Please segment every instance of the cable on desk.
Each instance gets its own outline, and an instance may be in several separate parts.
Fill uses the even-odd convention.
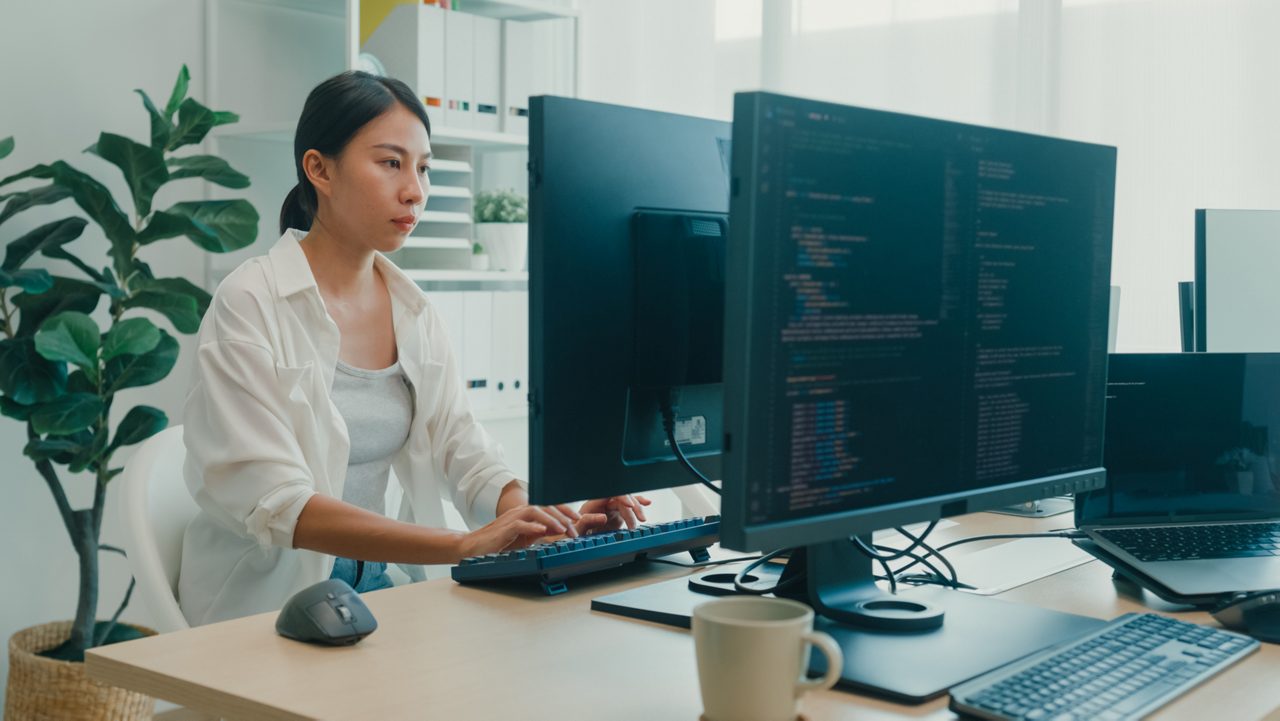
[[[692,563],[687,563],[660,558],[647,558],[650,562],[677,566],[687,568],[700,568],[726,564],[737,562],[760,559],[762,555],[756,554],[731,558]]]
[[[944,559],[943,552],[958,545],[980,541],[991,540],[1031,538],[1058,538],[1071,539],[1086,538],[1086,535],[1073,529],[1064,529],[1055,531],[1035,533],[987,534],[960,539],[942,545],[933,550],[931,554]],[[899,569],[897,573],[902,574],[920,563],[919,561],[914,561]]]
[[[791,586],[805,578],[805,574],[799,574],[776,584],[772,588],[762,589],[756,588],[746,585],[745,578],[753,570],[784,553],[789,549],[783,548],[764,555],[754,561],[739,571],[735,576],[733,581],[734,589],[740,593],[755,595],[763,595],[776,592]]]

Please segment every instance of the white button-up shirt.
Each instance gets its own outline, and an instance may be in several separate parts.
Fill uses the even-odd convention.
[[[294,592],[330,576],[334,558],[326,554],[293,548],[293,532],[301,510],[314,493],[341,499],[350,446],[346,424],[329,398],[340,348],[340,330],[328,314],[299,241],[306,233],[290,229],[266,255],[246,261],[221,283],[201,324],[195,378],[184,409],[185,482],[201,510],[185,532],[178,596],[184,614],[192,626],[279,609]],[[503,460],[501,450],[472,415],[442,322],[415,283],[379,253],[374,260],[390,292],[397,354],[414,392],[414,422],[405,445],[394,458],[392,468],[404,491],[400,519],[444,527],[442,496],[447,495],[473,529],[494,519],[500,491],[515,477]]]

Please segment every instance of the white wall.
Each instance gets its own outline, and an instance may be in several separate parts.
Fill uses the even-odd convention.
[[[115,167],[81,152],[105,130],[144,140],[149,137],[147,115],[133,89],[144,88],[159,105],[164,103],[181,64],[186,62],[193,72],[192,94],[200,98],[202,48],[201,0],[115,0],[107,4],[79,0],[0,0],[0,125],[0,137],[15,136],[17,149],[0,163],[0,175],[7,175],[36,163],[63,159],[102,180],[128,208],[128,192]],[[70,619],[74,615],[78,577],[77,560],[49,492],[21,451],[26,438],[22,424],[4,417],[0,421],[0,461],[7,469],[0,485],[0,539],[6,550],[0,557],[0,583],[5,599],[0,605],[0,640],[22,627],[49,621]],[[117,403],[123,410],[142,401],[160,408],[173,419],[180,418],[181,399],[190,374],[191,342],[181,335],[182,347],[178,365],[168,379],[141,392],[123,393]],[[199,284],[204,279],[201,252],[183,238],[157,243],[142,254],[160,276],[184,276]],[[130,576],[121,557],[103,553],[99,614],[108,617],[123,596]],[[32,228],[79,211],[69,199],[58,205],[22,213],[0,227],[0,246]],[[85,235],[70,248],[95,265],[108,265],[106,240],[92,223]],[[170,188],[160,194],[157,205],[202,197],[199,183],[191,180],[176,193]],[[119,541],[113,497],[110,493],[103,531],[103,542]],[[74,507],[89,505],[93,488],[82,479],[69,484]],[[136,603],[124,618],[145,623],[145,615]],[[8,678],[8,652],[0,655],[0,678]]]
[[[1069,136],[1118,146],[1118,167],[1113,282],[1124,287],[1118,338],[1120,351],[1174,351],[1179,348],[1177,282],[1194,279],[1194,209],[1199,208],[1280,209],[1280,134],[1275,131],[1280,114],[1280,51],[1272,31],[1280,24],[1280,4],[1266,0],[1068,0],[1063,9],[1061,131]]]

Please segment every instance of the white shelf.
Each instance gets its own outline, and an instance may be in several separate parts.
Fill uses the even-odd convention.
[[[429,195],[432,197],[444,198],[467,199],[472,198],[472,193],[470,187],[449,185],[439,185],[433,184],[430,188]]]
[[[454,160],[440,159],[430,159],[431,173],[458,173],[469,174],[473,172],[472,164],[466,162]]]
[[[527,136],[515,134],[459,128],[440,127],[432,129],[431,138],[433,142],[464,144],[469,145],[479,150],[506,150],[515,151],[528,149],[528,140]]]
[[[506,150],[515,151],[528,149],[528,137],[516,134],[456,128],[439,127],[433,129],[431,136],[433,142],[470,145],[478,150]],[[227,138],[279,142],[293,142],[296,124],[288,122],[274,123],[240,123],[214,128],[210,135],[219,139]],[[433,169],[451,172],[471,172],[471,165],[464,163],[449,163],[449,167],[439,167],[443,161],[432,160]]]
[[[431,223],[442,223],[466,225],[472,225],[472,219],[470,215],[466,213],[458,212],[432,211],[428,210],[423,212],[420,217],[420,222]]]
[[[459,0],[459,11],[505,20],[527,21],[576,18],[580,15],[576,9],[538,0]]]
[[[528,282],[528,272],[518,272],[426,269],[417,269],[403,268],[404,273],[424,290],[527,290]]]
[[[419,249],[464,250],[470,251],[472,247],[472,241],[462,238],[416,237],[411,235],[404,244],[404,248]]]
[[[538,0],[459,0],[457,11],[505,20],[528,21],[575,18],[580,14],[574,9]],[[347,0],[240,0],[246,2],[341,17],[346,15],[348,6]]]

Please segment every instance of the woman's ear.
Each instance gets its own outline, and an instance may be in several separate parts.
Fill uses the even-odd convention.
[[[317,195],[329,198],[331,194],[331,161],[318,151],[314,149],[308,149],[304,155],[302,161],[302,166],[307,177],[316,191]]]

